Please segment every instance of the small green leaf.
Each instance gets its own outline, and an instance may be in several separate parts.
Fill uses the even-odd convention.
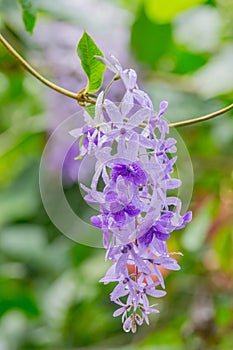
[[[78,44],[77,49],[77,53],[81,61],[82,66],[88,78],[88,82],[87,89],[88,92],[93,92],[97,91],[101,87],[104,73],[105,69],[105,65],[97,59],[96,60],[95,56],[103,56],[103,54],[97,46],[91,37],[85,32],[84,33]]]
[[[35,26],[36,20],[36,11],[32,0],[18,0],[20,6],[22,11],[22,17],[24,24],[26,30],[31,34],[33,33],[33,30]]]

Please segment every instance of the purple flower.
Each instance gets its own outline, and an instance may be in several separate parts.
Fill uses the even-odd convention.
[[[115,220],[117,226],[120,227],[125,224],[125,223],[127,219],[127,215],[132,218],[138,215],[141,211],[138,207],[137,209],[133,203],[130,203],[124,207],[120,210],[115,212],[112,212],[112,217],[114,218],[114,222]]]
[[[106,250],[106,259],[111,260],[112,265],[101,280],[102,283],[118,282],[110,295],[111,300],[121,307],[113,313],[114,317],[121,315],[124,330],[134,332],[144,321],[149,324],[148,314],[160,312],[153,306],[149,304],[148,296],[158,298],[166,295],[164,280],[159,266],[171,270],[180,270],[179,266],[175,259],[171,258],[166,242],[174,231],[184,228],[192,217],[190,212],[180,215],[182,204],[178,197],[168,195],[168,190],[178,188],[181,184],[180,180],[172,177],[176,158],[171,156],[176,150],[176,140],[169,137],[169,125],[162,118],[168,105],[166,101],[161,102],[158,114],[154,113],[152,103],[148,95],[139,89],[136,82],[137,74],[131,69],[123,69],[118,61],[113,57],[111,63],[104,58],[100,58],[108,68],[122,79],[126,91],[120,104],[116,104],[104,98],[103,91],[98,97],[94,120],[85,111],[85,119],[87,124],[82,130],[82,147],[85,152],[91,152],[96,158],[96,170],[89,188],[82,186],[87,193],[85,199],[90,202],[99,204],[99,215],[91,217],[91,221],[93,225],[101,229],[103,233],[103,243]],[[98,189],[101,181],[103,190]],[[76,134],[80,136],[80,129]],[[156,283],[152,277],[156,277]]]
[[[135,163],[132,163],[128,164],[117,164],[112,168],[111,175],[112,180],[115,182],[119,176],[121,176],[127,181],[132,183],[137,186],[143,186],[146,184],[147,178],[145,172]]]
[[[91,141],[97,146],[100,138],[104,135],[103,132],[97,133],[95,128],[86,126],[85,125],[82,129],[82,134],[85,135],[82,139],[82,144],[84,148],[88,149],[90,141]],[[94,133],[94,138],[93,136]]]
[[[158,239],[158,240],[165,241],[169,239],[170,235],[170,234],[158,231],[155,226],[152,226],[143,236],[139,238],[139,242],[144,245],[149,246],[149,245],[152,241],[154,237]]]

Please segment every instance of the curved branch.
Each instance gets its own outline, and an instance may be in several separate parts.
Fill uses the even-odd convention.
[[[56,85],[45,78],[41,75],[27,62],[22,58],[19,54],[0,33],[0,41],[3,45],[14,58],[31,74],[36,78],[49,87],[54,90],[58,92],[74,99],[79,100],[78,95],[78,94],[65,89],[61,87]]]
[[[187,120],[179,122],[171,123],[170,122],[169,127],[177,127],[191,125],[199,122],[206,121],[206,120],[214,118],[231,110],[232,108],[233,110],[233,104],[230,105],[222,109],[206,115],[192,119]]]
[[[19,54],[8,42],[0,33],[0,41],[3,45],[8,51],[26,70],[36,78],[49,87],[54,90],[62,94],[75,99],[82,105],[86,102],[94,104],[96,102],[90,99],[88,93],[83,95],[83,89],[79,93],[75,93],[65,89],[51,82],[38,73],[29,63],[22,58]],[[233,104],[232,104],[222,109],[217,111],[200,117],[179,122],[171,123],[170,122],[169,127],[177,127],[190,125],[210,119],[214,118],[220,115],[225,113],[233,108]]]

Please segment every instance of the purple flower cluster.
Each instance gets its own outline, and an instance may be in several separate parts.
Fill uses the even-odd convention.
[[[150,305],[150,297],[158,298],[166,295],[164,281],[159,266],[171,270],[180,270],[179,265],[167,250],[166,242],[173,231],[183,228],[191,219],[191,212],[181,215],[181,200],[173,195],[169,195],[169,191],[178,188],[181,184],[180,180],[171,177],[176,159],[172,154],[176,152],[175,139],[168,137],[169,127],[167,123],[162,117],[167,107],[167,102],[161,102],[159,113],[154,112],[152,102],[146,93],[139,89],[136,82],[137,78],[135,71],[131,69],[123,70],[118,61],[113,57],[111,63],[101,58],[108,68],[122,79],[126,92],[121,102],[117,104],[105,98],[104,92],[100,93],[96,103],[94,119],[85,111],[86,128],[73,130],[71,134],[80,139],[82,156],[88,153],[94,155],[96,159],[96,165],[90,188],[81,185],[86,192],[85,198],[88,202],[99,204],[99,215],[91,218],[92,224],[103,231],[103,244],[106,250],[106,259],[112,260],[112,265],[101,282],[105,284],[112,282],[117,283],[110,297],[119,307],[113,315],[122,316],[123,328],[126,332],[136,332],[136,325],[141,325],[144,321],[149,324],[148,314],[159,312],[154,305]]]

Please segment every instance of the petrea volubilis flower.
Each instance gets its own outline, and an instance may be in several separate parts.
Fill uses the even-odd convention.
[[[105,98],[105,94],[101,93],[97,99],[94,119],[85,110],[85,118],[86,124],[84,128],[71,131],[72,136],[80,139],[80,156],[90,153],[96,157],[95,173],[92,179],[90,187],[82,186],[86,193],[85,199],[89,202],[99,204],[99,214],[91,218],[92,224],[103,231],[103,244],[106,251],[106,259],[111,259],[112,265],[101,280],[105,284],[112,282],[118,282],[110,296],[111,300],[119,307],[112,316],[122,316],[123,330],[135,332],[137,327],[142,325],[144,321],[149,324],[149,314],[159,312],[154,304],[150,305],[150,298],[160,298],[166,294],[164,281],[160,267],[170,270],[180,270],[179,265],[167,250],[167,241],[173,232],[185,227],[192,217],[191,212],[181,215],[181,200],[174,196],[169,196],[168,190],[177,188],[181,185],[181,181],[172,177],[176,158],[171,155],[176,152],[176,140],[169,136],[169,127],[166,121],[162,118],[168,105],[166,101],[161,101],[159,112],[154,112],[153,105],[148,95],[138,88],[136,71],[129,69],[123,69],[118,61],[114,57],[110,62],[101,57],[100,59],[112,72],[120,77],[126,90],[121,102],[117,104]],[[101,182],[103,190],[98,190]]]

